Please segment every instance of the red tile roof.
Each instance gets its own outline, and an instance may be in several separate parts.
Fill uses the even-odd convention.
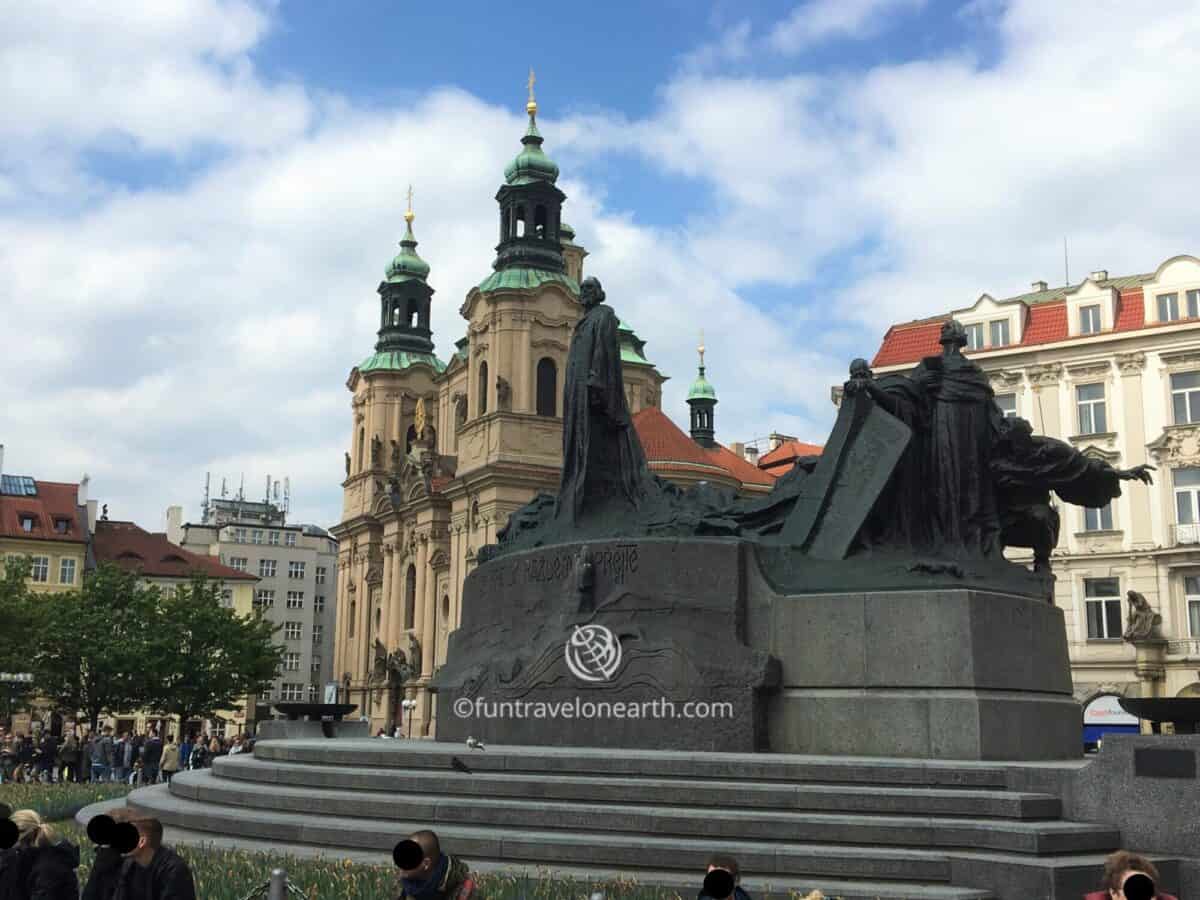
[[[775,479],[720,445],[712,448],[701,447],[657,407],[647,406],[634,415],[633,422],[652,470],[669,478],[672,472],[694,474],[742,485],[770,486]]]
[[[0,493],[0,537],[78,543],[87,543],[86,525],[81,524],[81,514],[77,503],[78,484],[43,481],[35,481],[37,492],[35,496],[17,496]],[[22,526],[22,519],[27,516],[33,517],[33,529],[27,532]],[[66,532],[60,533],[55,530],[55,519],[66,520]]]
[[[258,581],[257,577],[221,564],[216,558],[193,553],[168,541],[164,533],[150,533],[131,522],[101,520],[97,522],[93,545],[97,562],[110,562],[127,571],[138,572],[149,577],[187,578],[198,572],[215,579]]]
[[[800,457],[820,455],[824,448],[820,445],[816,445],[796,440],[784,441],[777,447],[761,457],[758,462],[758,468],[766,471],[774,477],[778,477],[791,468],[795,460]]]
[[[937,318],[891,326],[886,334],[871,365],[879,367],[918,362],[923,357],[940,353],[939,340],[941,324],[950,316],[942,316]],[[1065,340],[1070,337],[1067,319],[1067,306],[1065,298],[1059,297],[1026,306],[1022,340],[1013,347],[1033,346]],[[1114,333],[1138,330],[1146,327],[1143,288],[1138,287],[1119,290],[1114,328],[1094,335],[1076,337],[1083,340],[1105,336]]]

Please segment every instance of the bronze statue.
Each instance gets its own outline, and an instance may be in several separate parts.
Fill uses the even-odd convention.
[[[511,387],[508,381],[503,376],[497,375],[496,381],[497,403],[497,408],[503,411],[507,411],[511,409]]]
[[[556,516],[574,525],[589,506],[603,506],[612,498],[635,508],[645,495],[648,473],[643,449],[633,428],[625,397],[617,332],[618,320],[611,308],[603,304],[605,295],[598,279],[589,276],[581,286],[580,300],[585,310],[574,331],[566,365],[564,394],[563,463]]]
[[[346,476],[349,476],[351,472],[351,457],[349,452],[345,452],[345,472]]]
[[[380,461],[382,449],[382,442],[378,435],[374,435],[371,440],[371,462],[373,466],[379,465]]]

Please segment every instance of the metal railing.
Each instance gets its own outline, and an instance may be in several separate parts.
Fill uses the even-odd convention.
[[[1189,545],[1200,544],[1200,524],[1171,524],[1171,540],[1172,546]]]

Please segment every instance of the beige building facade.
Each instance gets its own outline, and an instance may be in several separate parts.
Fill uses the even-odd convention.
[[[1153,486],[1125,482],[1122,495],[1103,510],[1087,510],[1055,501],[1061,518],[1060,539],[1051,559],[1057,580],[1054,602],[1064,610],[1076,696],[1084,704],[1106,695],[1200,696],[1200,258],[1179,255],[1163,262],[1152,272],[1119,278],[1099,270],[1077,285],[1055,289],[1036,281],[1030,294],[999,300],[985,294],[972,305],[929,320],[892,326],[873,363],[876,374],[904,370],[937,350],[941,323],[952,316],[968,329],[968,355],[987,372],[1002,410],[1029,420],[1036,432],[1067,441],[1082,452],[1124,469],[1145,463],[1157,467]],[[1167,651],[1162,665],[1138,665],[1134,647],[1122,640],[1128,609],[1125,596],[1130,589],[1142,593],[1161,616]]]

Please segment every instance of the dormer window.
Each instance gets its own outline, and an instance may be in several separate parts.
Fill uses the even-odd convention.
[[[57,517],[54,521],[54,531],[59,534],[67,534],[69,530],[70,520],[62,517]]]
[[[1003,347],[1010,343],[1009,321],[1004,319],[990,322],[990,347]]]
[[[1187,314],[1188,318],[1195,318],[1200,317],[1200,289],[1193,289],[1186,292],[1186,296]]]
[[[22,513],[19,518],[21,528],[24,532],[29,533],[33,531],[35,524],[35,515]]]
[[[967,350],[979,350],[983,349],[984,343],[984,331],[982,323],[978,323],[965,326],[965,330],[967,339]]]
[[[1164,293],[1157,296],[1157,302],[1158,320],[1161,322],[1167,322],[1179,320],[1179,313],[1178,292]]]

